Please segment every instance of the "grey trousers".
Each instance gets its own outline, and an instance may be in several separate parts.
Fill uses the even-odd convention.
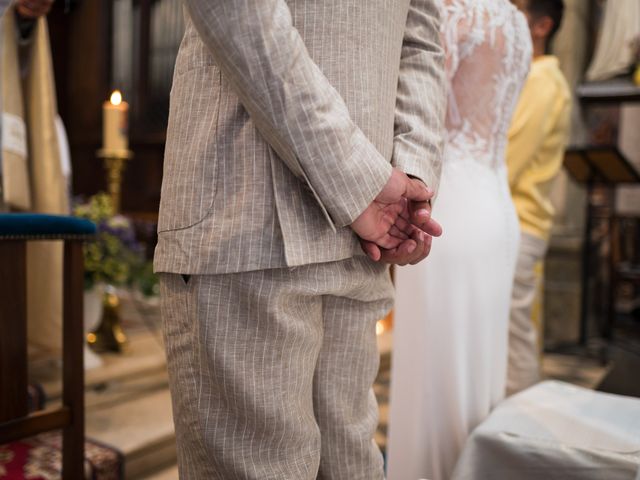
[[[372,389],[379,362],[374,324],[392,307],[393,290],[387,268],[359,257],[333,263],[223,275],[196,275],[187,279],[177,274],[161,274],[161,303],[181,479],[216,480],[248,479],[299,480],[314,479],[375,480],[383,478],[383,460],[373,440],[378,418],[376,401]]]
[[[512,395],[540,381],[540,361],[539,334],[542,330],[541,296],[543,280],[542,265],[547,249],[547,243],[544,239],[536,237],[525,232],[521,232],[521,239],[514,281],[510,314],[507,385],[507,395]]]

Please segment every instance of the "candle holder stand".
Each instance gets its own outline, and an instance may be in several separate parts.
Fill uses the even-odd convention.
[[[126,162],[133,157],[133,153],[129,150],[112,150],[102,149],[97,152],[98,157],[103,159],[104,165],[106,172],[107,186],[108,192],[111,197],[114,210],[115,213],[119,213],[121,204],[121,190],[123,173],[126,167]]]
[[[100,323],[96,329],[87,335],[87,341],[92,350],[99,353],[110,352],[121,353],[128,340],[122,328],[120,313],[120,300],[115,287],[108,285],[104,294],[102,302],[103,309],[102,316]]]
[[[120,300],[114,286],[108,286],[103,298],[103,313],[101,321],[98,327],[88,335],[88,341],[91,348],[98,352],[121,352],[128,339],[122,328],[120,313]],[[108,150],[102,149],[97,152],[97,156],[103,159],[106,172],[107,188],[112,201],[114,213],[119,213],[121,204],[121,189],[123,173],[126,167],[126,162],[134,157],[130,150]]]

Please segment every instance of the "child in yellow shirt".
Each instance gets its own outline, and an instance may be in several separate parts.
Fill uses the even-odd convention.
[[[539,299],[543,278],[542,265],[547,248],[554,212],[549,196],[552,183],[561,168],[570,128],[570,90],[560,70],[558,58],[546,54],[549,43],[561,24],[564,7],[562,0],[523,0],[520,5],[528,19],[534,48],[533,61],[528,79],[523,90],[510,128],[507,155],[511,193],[519,217],[521,229],[521,242],[513,290],[509,335],[509,353],[507,391],[510,395],[539,381],[539,359],[540,303]]]

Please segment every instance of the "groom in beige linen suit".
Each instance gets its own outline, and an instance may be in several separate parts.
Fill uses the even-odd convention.
[[[386,263],[414,263],[427,256],[432,236],[441,232],[426,208],[439,179],[444,102],[443,55],[439,42],[439,17],[433,0],[185,0],[186,30],[175,67],[166,150],[155,267],[161,273],[162,307],[181,479],[316,479],[374,480],[383,478],[382,458],[373,440],[378,412],[371,387],[379,365],[374,323],[391,309],[393,294]]]

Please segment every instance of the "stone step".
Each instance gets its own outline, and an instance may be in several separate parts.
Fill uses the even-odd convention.
[[[125,382],[160,374],[166,371],[166,362],[163,345],[157,332],[140,331],[130,335],[129,340],[122,353],[105,353],[100,355],[104,365],[85,372],[85,388],[88,390],[104,388],[112,383]],[[55,401],[61,397],[61,369],[58,361],[49,361],[31,366],[31,381],[41,384],[48,399]]]
[[[127,401],[114,403],[106,402],[96,404],[87,410],[86,421],[86,433],[88,437],[108,445],[116,447],[123,455],[125,460],[125,479],[140,479],[151,472],[156,472],[165,467],[174,465],[176,461],[175,438],[169,390],[164,388],[133,394]]]
[[[122,354],[109,353],[100,355],[104,365],[85,372],[85,417],[87,437],[117,449],[124,457],[126,479],[139,479],[151,472],[159,472],[176,464],[175,438],[164,350],[159,333],[146,329],[139,329],[129,333],[129,341]],[[59,362],[51,361],[34,365],[31,370],[31,380],[42,384],[48,400],[48,406],[60,405],[61,399],[61,387]],[[166,477],[177,479],[177,475]]]
[[[138,480],[178,480],[178,469],[177,465],[174,465],[152,474],[142,477]]]
[[[126,479],[139,479],[151,472],[156,472],[176,463],[175,439],[164,349],[156,331],[138,331],[130,335],[128,344],[121,354],[102,354],[103,366],[86,372],[86,436],[118,449],[124,455]],[[51,395],[46,386],[45,391]]]

